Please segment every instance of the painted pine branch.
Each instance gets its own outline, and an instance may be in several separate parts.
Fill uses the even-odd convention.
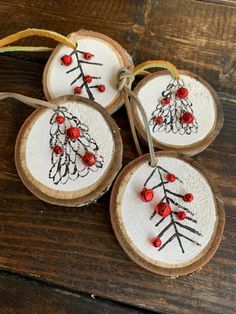
[[[180,99],[176,97],[175,93],[177,89],[185,87],[184,83],[182,79],[176,80],[172,79],[166,88],[162,93],[162,97],[159,101],[155,109],[152,113],[149,122],[153,132],[162,132],[169,133],[171,132],[175,134],[179,133],[181,135],[185,134],[189,135],[189,134],[198,132],[198,124],[196,120],[190,123],[184,122],[182,118],[184,114],[188,113],[192,118],[188,118],[192,120],[194,116],[193,113],[192,104],[189,98]]]
[[[194,215],[192,211],[188,208],[180,204],[173,198],[182,199],[184,198],[184,196],[175,192],[170,189],[171,183],[163,179],[163,174],[168,175],[169,171],[157,165],[151,173],[145,182],[144,185],[145,188],[154,189],[162,189],[163,196],[159,203],[165,202],[171,207],[171,211],[170,215],[161,218],[155,225],[159,230],[159,233],[157,234],[157,238],[161,238],[171,227],[173,230],[173,234],[166,241],[162,243],[158,250],[162,250],[170,243],[176,238],[182,253],[185,253],[182,241],[182,239],[188,240],[198,246],[201,244],[191,238],[190,235],[194,234],[198,236],[202,236],[200,232],[196,229],[192,227],[182,223],[182,221],[177,219],[177,214],[178,209],[184,210],[187,214],[186,216],[186,220],[192,223],[197,224],[197,220],[190,217]],[[155,177],[157,173],[159,178],[159,183],[153,186],[150,186],[150,180]],[[157,214],[155,209],[149,219],[152,220]],[[176,177],[175,178],[179,184],[183,184],[182,180]],[[164,221],[169,220],[168,224],[162,227]]]
[[[89,99],[94,100],[94,97],[92,92],[91,89],[96,88],[99,86],[97,84],[93,85],[90,85],[85,79],[86,76],[83,68],[83,64],[85,64],[97,66],[102,66],[103,64],[101,63],[84,60],[83,61],[80,57],[80,54],[84,55],[86,52],[79,50],[76,49],[71,52],[70,56],[75,56],[76,61],[77,65],[71,69],[66,72],[68,74],[75,72],[75,71],[79,73],[78,74],[72,81],[70,85],[72,86],[73,85],[78,81],[81,79],[82,79],[82,83],[77,86],[82,90],[84,87],[86,91]],[[92,76],[91,74],[91,79],[94,80],[98,80],[102,78],[99,76]]]
[[[64,107],[60,107],[52,116],[50,122],[51,126],[50,131],[50,138],[49,145],[52,151],[51,156],[51,167],[49,171],[49,178],[52,179],[55,185],[60,184],[58,183],[65,184],[70,180],[74,181],[78,178],[86,177],[91,172],[97,171],[103,167],[104,158],[99,155],[99,148],[95,140],[89,133],[89,127],[81,122],[78,118],[71,113]],[[81,161],[86,152],[92,152],[96,158],[96,163],[91,167],[86,167]],[[67,130],[72,127],[79,129],[80,135],[76,140],[70,140],[66,134]],[[62,148],[62,152],[56,155],[53,148],[58,147]],[[59,124],[55,119],[59,116],[63,118],[64,122]]]

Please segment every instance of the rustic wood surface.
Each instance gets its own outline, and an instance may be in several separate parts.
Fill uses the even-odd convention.
[[[16,313],[21,314],[28,313],[32,314],[39,313],[46,314],[44,313],[61,314],[90,314],[94,313],[99,314],[108,314],[112,313],[123,314],[127,314],[148,313],[147,310],[135,310],[135,308],[131,306],[128,307],[119,303],[95,297],[93,294],[88,297],[86,295],[76,294],[67,289],[55,286],[50,287],[46,284],[22,277],[18,275],[7,274],[3,272],[0,272],[1,313],[8,314]]]
[[[120,247],[112,231],[109,215],[109,193],[105,194],[96,204],[78,209],[49,205],[37,199],[24,187],[17,174],[14,163],[14,144],[20,126],[33,110],[18,102],[10,100],[1,101],[0,144],[0,213],[1,227],[0,250],[0,270],[21,274],[17,281],[6,273],[0,280],[0,313],[18,313],[19,299],[25,298],[27,305],[22,309],[22,313],[60,313],[59,306],[66,313],[71,313],[67,304],[73,303],[75,309],[85,306],[81,304],[91,299],[82,300],[78,294],[93,295],[139,307],[166,313],[235,313],[236,303],[235,293],[236,287],[235,261],[236,187],[235,183],[236,159],[236,94],[234,90],[236,83],[236,2],[232,0],[193,1],[189,0],[109,0],[71,1],[3,0],[0,4],[0,38],[28,27],[46,28],[65,34],[83,28],[101,32],[115,39],[129,51],[136,64],[151,58],[162,58],[174,63],[177,67],[195,72],[208,81],[218,91],[223,107],[225,120],[222,132],[208,149],[194,158],[209,169],[220,190],[225,205],[226,215],[226,225],[222,243],[214,258],[200,271],[190,277],[184,277],[173,279],[155,275],[143,269],[131,261]],[[9,53],[0,57],[0,91],[12,91],[43,99],[42,74],[49,53]],[[136,154],[124,108],[113,115],[120,128],[124,143],[124,165],[134,159]],[[34,37],[20,41],[23,44],[56,46],[52,41]],[[23,276],[44,282],[39,288],[32,287]],[[44,298],[37,299],[37,289],[50,298],[48,308]],[[91,312],[96,312],[100,301],[87,303]],[[68,297],[62,292],[67,288],[73,295]],[[110,306],[109,313],[116,312],[117,308]],[[57,292],[52,289],[54,285],[58,286]],[[58,300],[53,302],[54,297]]]

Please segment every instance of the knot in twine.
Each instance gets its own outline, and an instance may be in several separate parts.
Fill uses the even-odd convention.
[[[117,78],[117,84],[116,86],[123,96],[129,120],[131,130],[134,141],[137,151],[140,156],[142,155],[142,151],[139,142],[135,127],[134,119],[133,114],[134,114],[133,109],[131,105],[129,97],[135,101],[131,104],[135,104],[138,108],[142,116],[144,123],[147,135],[148,144],[150,157],[150,166],[155,167],[157,164],[157,162],[154,150],[152,137],[150,131],[149,125],[145,110],[144,110],[142,105],[139,99],[135,93],[131,90],[131,86],[136,76],[131,72],[130,72],[128,68],[123,67],[118,71]]]
[[[125,87],[131,88],[132,82],[133,82],[135,78],[134,74],[130,72],[128,68],[124,67],[118,71],[117,78],[117,86],[116,86],[118,90],[119,91],[121,92],[124,88]]]

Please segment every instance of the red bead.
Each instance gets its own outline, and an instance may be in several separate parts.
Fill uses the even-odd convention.
[[[176,92],[176,97],[178,97],[180,99],[184,99],[188,97],[188,92],[187,88],[183,87],[180,87]]]
[[[158,237],[156,237],[152,239],[151,242],[154,247],[160,247],[162,244],[162,242],[160,238]]]
[[[170,173],[169,172],[166,176],[166,180],[169,182],[175,182],[176,180],[176,176],[174,174]]]
[[[156,211],[160,216],[165,217],[169,215],[170,215],[171,211],[171,209],[169,205],[169,204],[162,202],[160,203],[156,206]]]
[[[179,220],[184,220],[186,217],[186,213],[184,211],[180,211],[176,213],[177,216]]]
[[[154,193],[152,189],[148,189],[144,188],[140,193],[140,194],[142,201],[146,202],[150,202],[153,198],[154,197]]]
[[[185,202],[192,202],[194,198],[192,194],[190,193],[188,193],[184,195],[183,198]]]
[[[194,114],[192,114],[189,112],[185,112],[180,118],[181,123],[185,123],[189,124],[193,123],[194,119],[195,119],[193,115]]]
[[[94,56],[90,53],[89,52],[85,52],[83,56],[85,58],[83,59],[89,60]]]
[[[62,154],[63,150],[63,148],[59,146],[57,146],[57,145],[53,147],[53,152],[58,155]]]
[[[168,97],[164,97],[161,101],[162,106],[163,105],[166,105],[170,103],[170,98]]]
[[[65,55],[61,57],[61,61],[65,66],[69,66],[72,62],[72,57],[69,55]]]
[[[159,125],[163,123],[163,117],[162,116],[158,116],[156,117],[155,118],[155,123]]]
[[[84,156],[83,155],[82,160],[83,164],[87,167],[90,167],[94,165],[96,161],[95,155],[94,154],[90,152],[86,152]]]
[[[65,119],[64,116],[57,115],[59,116],[56,117],[56,121],[58,124],[62,124],[63,123]]]
[[[70,140],[74,140],[78,138],[79,138],[80,134],[80,130],[79,129],[75,127],[73,127],[69,128],[66,132],[67,136]]]
[[[98,85],[98,87],[97,87],[99,91],[100,92],[104,92],[105,90],[105,85]]]
[[[90,83],[92,82],[92,76],[88,75],[87,75],[83,77],[85,78],[83,80],[85,81],[83,82]]]
[[[82,88],[80,86],[76,86],[74,89],[74,94],[81,94],[82,92]]]

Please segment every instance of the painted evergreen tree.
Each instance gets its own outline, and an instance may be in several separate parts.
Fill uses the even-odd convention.
[[[76,75],[71,81],[70,85],[73,89],[74,94],[83,94],[85,89],[88,99],[94,100],[94,96],[91,90],[96,88],[99,92],[105,92],[105,85],[99,84],[93,84],[94,79],[96,81],[102,78],[100,77],[91,75],[90,73],[85,73],[85,68],[84,70],[83,65],[87,65],[102,66],[102,64],[100,63],[89,61],[95,56],[89,52],[82,51],[75,48],[69,55],[65,55],[61,57],[61,64],[65,66],[69,66],[74,63],[76,63],[74,67],[66,71],[67,74],[76,73]]]
[[[184,84],[183,80],[179,79],[179,80],[172,79],[169,83],[166,89],[162,92],[162,96],[159,100],[155,110],[152,113],[149,123],[152,127],[153,132],[164,132],[168,133],[171,132],[175,134],[179,133],[181,135],[185,134],[189,135],[192,133],[198,133],[198,124],[195,118],[193,113],[192,104],[188,96],[188,91]]]
[[[201,237],[200,232],[193,227],[198,222],[193,217],[194,215],[192,211],[178,202],[178,199],[182,199],[186,202],[193,202],[193,195],[190,193],[183,195],[176,193],[170,189],[171,184],[176,181],[183,185],[183,182],[173,174],[168,172],[167,170],[157,165],[145,182],[143,190],[141,192],[141,197],[143,201],[148,202],[152,200],[154,196],[154,191],[158,189],[158,195],[163,195],[150,218],[151,221],[156,216],[161,217],[155,225],[158,229],[158,234],[152,240],[153,246],[158,247],[158,251],[163,249],[176,238],[182,253],[185,253],[182,241],[183,238],[193,243],[198,246],[201,244],[191,238],[191,233]],[[172,235],[163,243],[162,236],[172,227]],[[150,180],[154,178],[156,179],[156,174],[158,174],[158,181],[159,183],[154,186],[150,187]],[[168,219],[168,224],[162,228],[162,222]],[[185,219],[191,226],[181,223]]]
[[[70,180],[75,180],[80,177],[81,178],[85,177],[91,172],[95,172],[102,168],[104,159],[98,154],[99,150],[99,147],[94,139],[89,135],[89,127],[81,122],[78,118],[71,113],[64,107],[60,107],[52,116],[50,122],[51,126],[50,131],[50,138],[49,145],[52,150],[51,161],[52,166],[49,172],[49,178],[51,178],[56,186],[59,182],[65,184]]]

